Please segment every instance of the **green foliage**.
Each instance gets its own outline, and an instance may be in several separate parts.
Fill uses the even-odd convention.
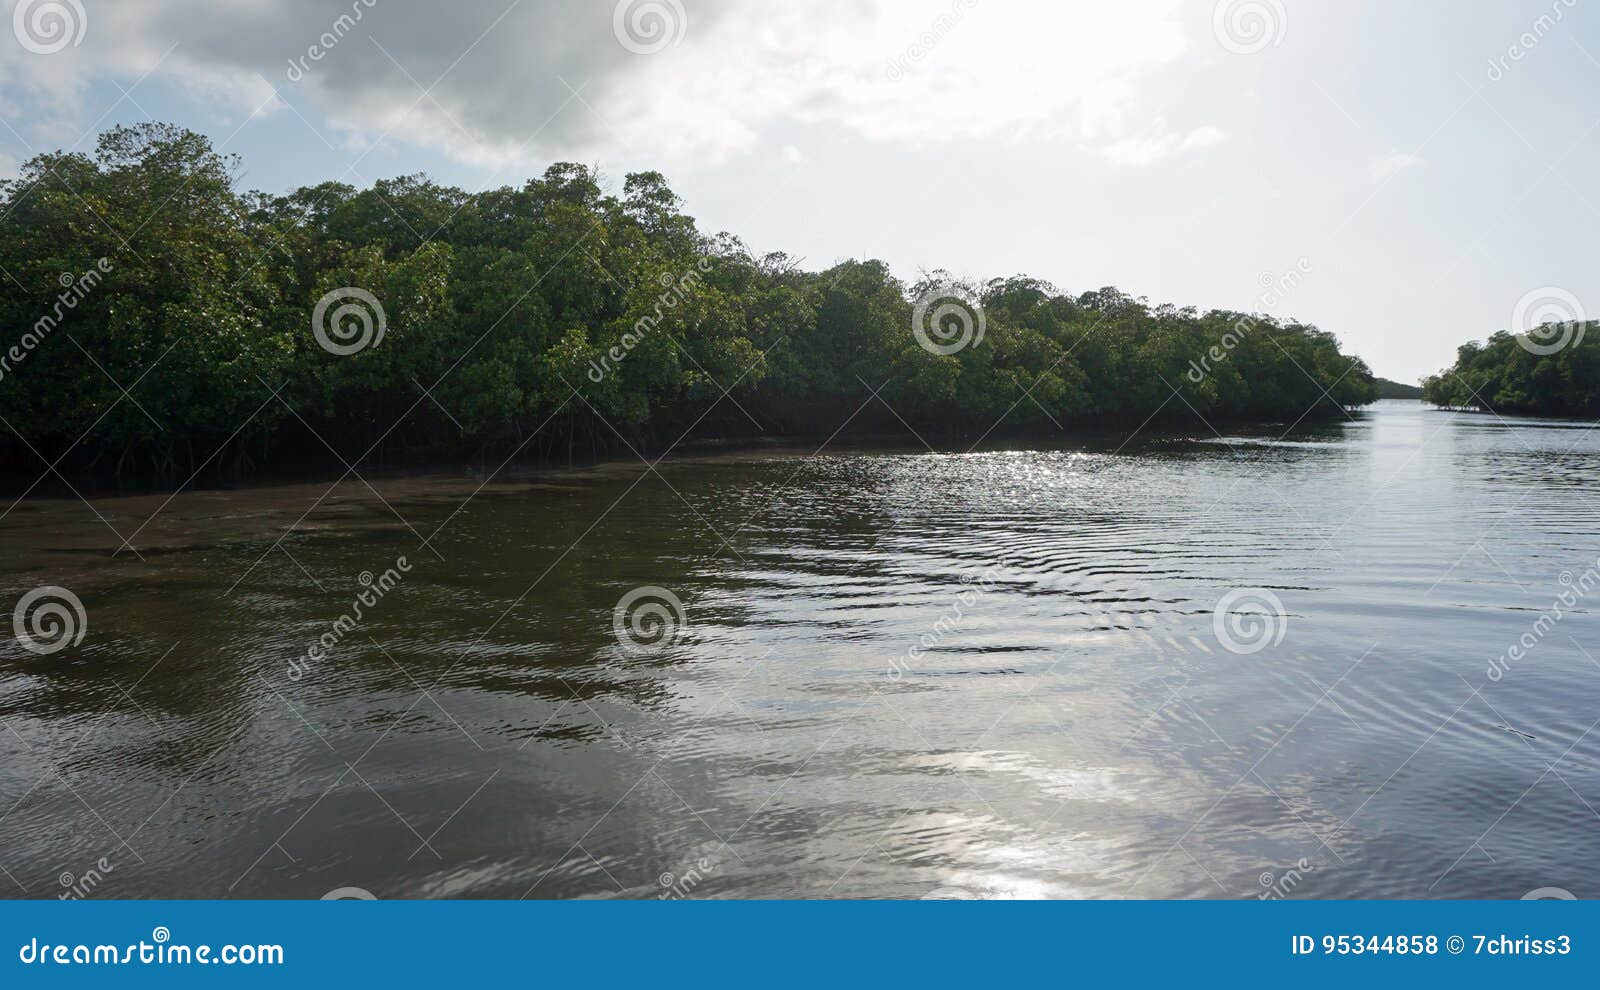
[[[1531,337],[1502,332],[1492,335],[1485,344],[1470,342],[1460,347],[1455,365],[1423,381],[1423,399],[1439,407],[1477,409],[1504,413],[1580,417],[1600,416],[1600,323],[1545,326]]]
[[[1074,296],[1024,276],[959,287],[982,310],[983,340],[945,355],[929,351],[912,332],[917,298],[955,283],[942,271],[906,286],[881,261],[849,261],[812,273],[781,252],[756,258],[733,235],[704,236],[658,172],[627,175],[620,197],[607,193],[592,168],[560,163],[524,185],[470,193],[408,175],[361,190],[332,181],[279,196],[233,191],[238,161],[216,154],[202,135],[156,123],[108,131],[93,154],[41,154],[0,187],[0,261],[8,289],[0,298],[0,449],[27,474],[60,457],[70,471],[177,479],[205,469],[222,475],[265,464],[474,457],[515,452],[536,457],[629,446],[662,448],[690,434],[766,433],[833,433],[849,416],[851,429],[980,434],[993,428],[1046,430],[1077,423],[1193,417],[1290,420],[1376,399],[1371,373],[1317,328],[1246,314],[1157,307],[1108,287]],[[312,330],[319,300],[369,292],[382,309],[383,339],[351,354],[329,352]],[[1532,373],[1494,392],[1538,394],[1549,385]],[[62,275],[93,274],[66,289]]]

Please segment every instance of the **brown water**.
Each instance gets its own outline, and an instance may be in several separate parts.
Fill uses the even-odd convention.
[[[316,898],[341,887],[385,897],[1515,897],[1544,886],[1599,896],[1600,643],[1589,597],[1600,594],[1600,435],[1576,424],[1436,412],[1389,402],[1332,426],[1221,437],[1209,434],[968,452],[850,447],[756,452],[535,476],[425,478],[103,500],[24,500],[0,519],[0,586],[7,609],[41,586],[65,587],[83,604],[63,650],[40,656],[9,635],[0,644],[0,886],[13,896]]]

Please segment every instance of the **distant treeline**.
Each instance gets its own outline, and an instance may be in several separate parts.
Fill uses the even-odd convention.
[[[1423,390],[1419,386],[1409,385],[1381,378],[1375,379],[1380,399],[1418,400],[1423,398]]]
[[[1549,324],[1529,334],[1496,333],[1485,343],[1470,342],[1460,347],[1455,366],[1423,381],[1425,400],[1439,407],[1479,409],[1504,413],[1583,417],[1600,415],[1600,323]]]
[[[62,473],[183,480],[198,472],[226,478],[264,467],[411,462],[665,449],[681,437],[917,430],[946,435],[1170,418],[1298,420],[1377,398],[1369,369],[1316,327],[1248,314],[1151,305],[1110,287],[1071,296],[1027,276],[961,285],[940,271],[908,286],[877,261],[846,261],[813,273],[782,252],[754,257],[734,235],[702,235],[659,173],[628,174],[618,195],[589,167],[559,163],[525,185],[470,193],[412,175],[362,189],[333,181],[281,195],[234,192],[238,159],[217,154],[205,137],[171,125],[147,124],[103,133],[95,153],[40,154],[0,187],[0,402],[2,462],[28,476],[59,460]]]

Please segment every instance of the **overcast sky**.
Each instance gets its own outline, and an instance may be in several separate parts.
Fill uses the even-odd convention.
[[[244,187],[278,191],[335,177],[357,184],[417,170],[470,189],[517,183],[561,159],[597,163],[612,180],[645,168],[664,171],[704,230],[738,232],[757,251],[785,249],[816,269],[847,257],[883,257],[904,278],[938,266],[973,278],[1028,273],[1075,292],[1111,284],[1156,302],[1274,312],[1319,324],[1386,376],[1410,382],[1451,362],[1458,343],[1504,328],[1553,297],[1600,319],[1600,168],[1600,0],[1312,3],[1299,0],[1028,2],[993,0],[799,0],[784,4],[726,0],[326,0],[0,0],[11,30],[0,34],[0,176],[37,151],[90,147],[100,129],[153,118],[192,127],[245,159]],[[1309,272],[1282,300],[1263,303],[1263,285],[1296,268]]]

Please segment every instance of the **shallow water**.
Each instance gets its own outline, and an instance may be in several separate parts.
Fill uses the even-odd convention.
[[[46,657],[0,641],[0,885],[12,896],[315,898],[344,887],[383,897],[1517,897],[1541,887],[1600,897],[1600,660],[1592,598],[1600,599],[1600,435],[1579,424],[1432,411],[1389,401],[1331,426],[1216,436],[1208,432],[967,453],[843,446],[748,453],[506,479],[424,478],[95,501],[26,499],[0,519],[0,585],[7,607],[43,584],[69,588],[84,605],[83,641]],[[682,605],[636,611],[617,625],[618,602],[639,587],[662,589]],[[369,579],[391,570],[392,589],[335,632]],[[305,658],[324,633],[337,641],[324,658]]]

